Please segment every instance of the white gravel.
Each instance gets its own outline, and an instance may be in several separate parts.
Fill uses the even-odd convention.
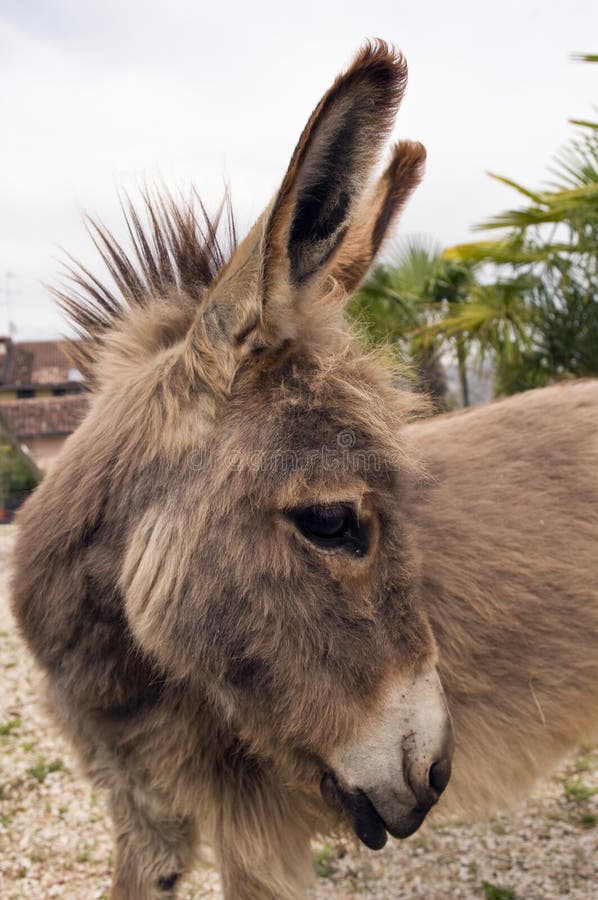
[[[403,844],[393,842],[379,854],[335,844],[314,848],[314,861],[318,875],[311,899],[364,897],[373,900],[546,900],[591,900],[598,897],[598,751],[586,748],[564,766],[515,816],[497,818],[487,825],[456,824],[425,828]],[[111,865],[111,837],[103,801],[77,773],[73,756],[36,706],[34,668],[14,630],[6,601],[7,557],[12,541],[12,527],[0,525],[0,900],[40,900],[57,897],[67,900],[100,900],[108,896]],[[209,864],[199,866],[181,891],[182,898],[221,898],[217,874]]]

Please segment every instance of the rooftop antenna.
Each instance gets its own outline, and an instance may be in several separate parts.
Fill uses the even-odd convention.
[[[17,276],[12,272],[7,270],[5,273],[5,285],[3,289],[0,289],[0,294],[4,295],[4,302],[6,309],[7,331],[8,334],[11,338],[15,336],[17,328],[13,321],[11,319],[11,300],[15,297],[21,295],[23,291],[17,290],[12,286],[12,283]]]

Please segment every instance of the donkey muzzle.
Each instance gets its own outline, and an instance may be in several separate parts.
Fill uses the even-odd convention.
[[[376,850],[382,849],[387,841],[387,832],[399,839],[409,837],[420,827],[430,809],[437,801],[449,780],[451,764],[449,759],[444,759],[432,765],[429,787],[419,791],[419,798],[415,804],[403,802],[400,797],[397,802],[393,803],[384,798],[376,798],[378,805],[361,789],[350,791],[341,787],[335,774],[328,771],[323,774],[321,782],[321,795],[329,805],[344,812],[351,821],[355,834],[369,849]],[[384,809],[386,818],[382,815],[379,809]]]
[[[358,736],[349,744],[335,749],[331,763],[322,776],[321,792],[325,801],[348,817],[358,838],[371,849],[380,849],[385,845],[388,831],[395,838],[406,838],[418,829],[447,786],[450,778],[454,741],[450,719],[436,670],[428,670],[407,680],[394,682],[379,707],[370,717]]]

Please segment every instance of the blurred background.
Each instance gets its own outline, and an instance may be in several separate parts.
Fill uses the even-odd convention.
[[[566,378],[598,374],[597,250],[598,246],[598,63],[598,4],[589,0],[505,0],[500,5],[461,0],[420,4],[382,0],[289,4],[257,1],[251,4],[97,0],[0,0],[0,419],[8,441],[43,471],[85,410],[84,386],[61,338],[70,332],[43,283],[57,283],[64,249],[97,272],[95,252],[80,221],[83,210],[102,221],[119,237],[124,236],[118,193],[157,183],[177,193],[195,184],[209,210],[215,210],[229,183],[240,234],[249,227],[278,186],[296,141],[313,106],[366,36],[380,36],[400,46],[410,63],[409,87],[397,121],[396,136],[422,140],[428,149],[427,173],[376,269],[348,311],[372,342],[387,342],[411,364],[440,411]]]

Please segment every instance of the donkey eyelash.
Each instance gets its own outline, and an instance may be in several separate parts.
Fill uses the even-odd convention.
[[[332,504],[317,504],[301,507],[287,511],[287,516],[303,536],[312,543],[319,547],[327,549],[337,549],[355,556],[364,556],[368,549],[368,541],[367,532],[354,507],[346,503],[334,503]]]

